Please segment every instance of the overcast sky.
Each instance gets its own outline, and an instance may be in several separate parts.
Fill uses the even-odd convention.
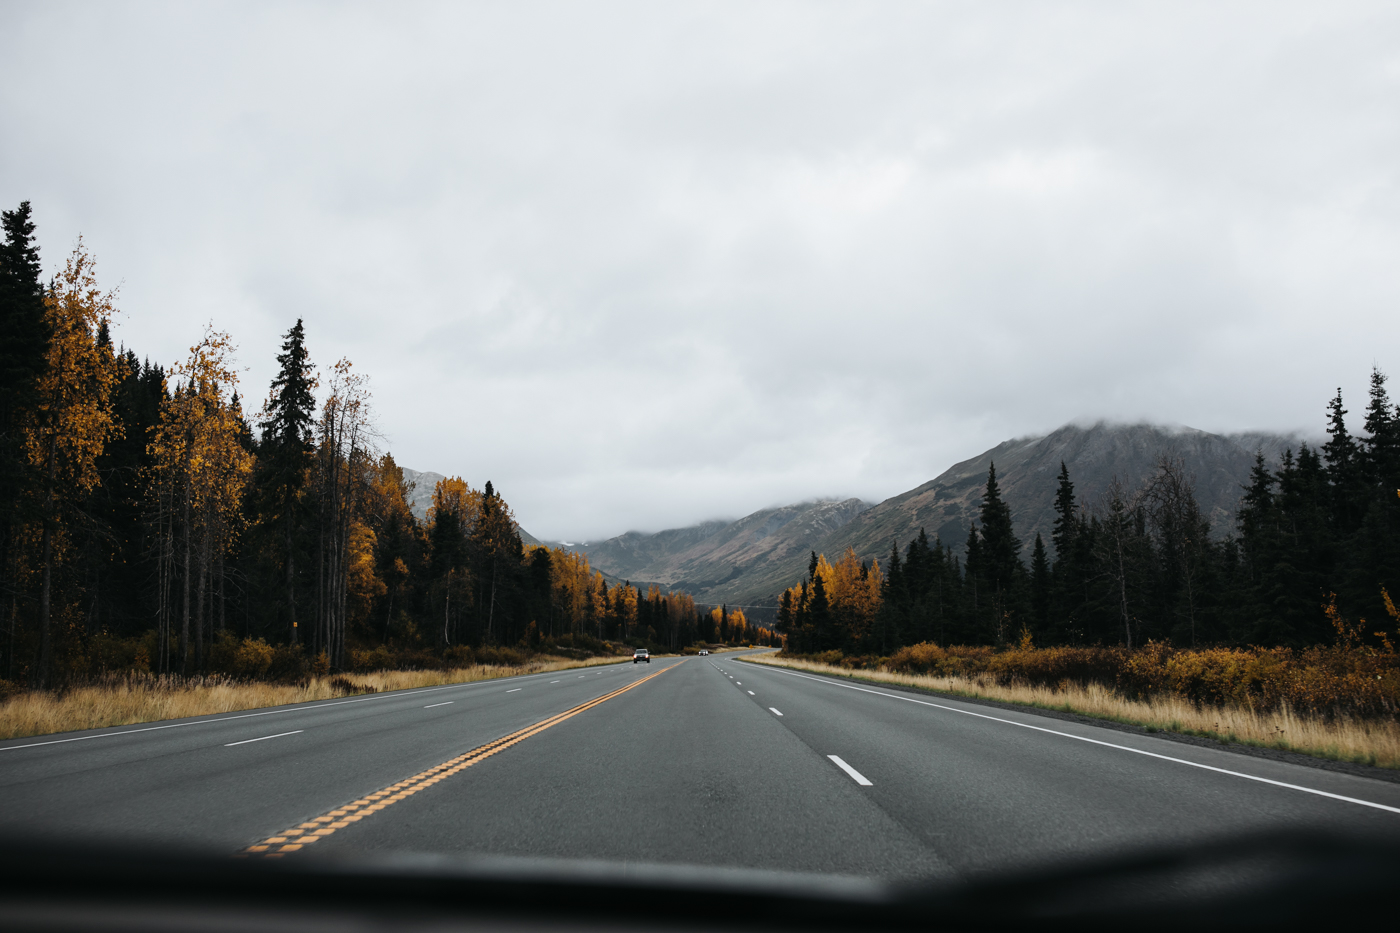
[[[107,285],[121,284],[119,339],[157,362],[178,360],[209,321],[235,337],[250,399],[264,398],[282,333],[304,316],[312,358],[324,369],[343,355],[371,376],[380,427],[400,465],[494,482],[535,536],[575,540],[669,527],[824,495],[885,499],[1002,440],[1085,419],[1158,420],[1213,430],[1321,430],[1326,400],[1340,384],[1359,418],[1371,365],[1400,374],[1400,6],[1392,3],[717,3],[69,4],[0,2],[6,64],[0,87],[0,204],[33,201],[46,270],[56,269],[81,232]]]

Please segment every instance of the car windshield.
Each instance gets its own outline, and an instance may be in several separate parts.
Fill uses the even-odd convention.
[[[1400,836],[1400,407],[1387,379],[1400,370],[1399,6],[1367,3],[1232,5],[642,3],[148,6],[13,1],[0,6],[7,62],[0,203],[0,837],[15,854],[69,844],[52,867],[91,848],[289,865],[463,866],[511,871],[805,881],[834,898],[953,885],[1305,831],[1362,843]]]

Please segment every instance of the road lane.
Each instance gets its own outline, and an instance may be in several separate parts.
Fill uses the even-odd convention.
[[[778,720],[716,674],[703,659],[694,659],[638,688],[393,807],[392,818],[370,818],[316,844],[317,853],[417,851],[720,866],[902,878],[947,875],[944,861],[856,791],[851,779],[780,726]]]
[[[756,692],[754,704],[782,709],[784,726],[816,750],[839,755],[871,780],[870,797],[958,869],[1003,868],[1010,862],[1035,863],[1120,845],[1161,844],[1247,830],[1310,826],[1390,836],[1400,835],[1400,815],[1123,750],[1114,745],[1400,808],[1400,786],[1369,779],[1058,720],[874,687],[869,691],[847,689],[847,682],[745,663],[741,676]],[[1077,740],[1083,738],[1109,743],[1100,745]]]
[[[1317,825],[1395,837],[1400,815],[1289,789],[1283,783],[1400,808],[1400,787],[1358,777],[887,688],[870,688],[717,656],[457,685],[202,719],[162,728],[0,743],[0,832],[201,844],[230,853],[305,824],[336,829],[309,848],[316,853],[423,852],[711,865],[896,878],[943,876],[1103,851],[1105,847],[1185,841],[1239,830]],[[435,769],[491,742],[500,748],[450,773]],[[588,707],[565,720],[557,716],[582,704]],[[1244,780],[1227,770],[1278,783]]]
[[[559,685],[548,685],[549,674],[406,691],[160,724],[176,728],[127,727],[51,738],[43,745],[32,739],[0,743],[0,791],[7,803],[0,810],[0,832],[195,844],[231,850],[246,845],[250,837],[306,817],[608,691],[645,673],[625,663],[595,669]],[[301,733],[272,741],[239,744],[246,740],[294,730]],[[424,711],[424,698],[453,705]],[[521,683],[521,692],[505,692]]]

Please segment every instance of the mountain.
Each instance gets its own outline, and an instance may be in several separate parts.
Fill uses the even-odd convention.
[[[564,545],[587,555],[592,566],[611,576],[690,592],[706,602],[733,601],[736,580],[752,590],[750,582],[766,568],[784,568],[799,560],[804,566],[813,544],[841,528],[873,504],[855,498],[844,500],[820,500],[759,511],[734,522],[717,521],[651,534],[632,532],[591,545]]]
[[[1046,436],[1009,440],[973,458],[957,464],[925,484],[880,503],[820,543],[830,556],[852,547],[864,558],[888,556],[892,542],[907,543],[921,528],[960,549],[967,537],[969,525],[979,515],[989,467],[995,462],[1002,494],[1012,511],[1013,526],[1028,550],[1037,532],[1049,541],[1055,515],[1053,505],[1061,461],[1067,465],[1080,505],[1096,505],[1115,476],[1133,490],[1154,472],[1159,455],[1178,456],[1195,479],[1197,500],[1218,536],[1233,531],[1234,514],[1257,451],[1276,464],[1285,449],[1296,449],[1299,438],[1263,434],[1217,435],[1189,428],[1148,425],[1115,425],[1102,422],[1089,427],[1068,424]]]
[[[407,497],[410,510],[421,521],[426,519],[428,510],[431,506],[434,493],[437,483],[446,478],[443,474],[432,472],[420,472],[405,468],[400,468],[405,481],[410,485]],[[538,545],[543,543],[521,528],[517,522],[516,529],[520,536],[523,544],[527,546]]]
[[[446,478],[441,473],[416,471],[406,468],[400,468],[404,478],[409,487],[407,498],[410,509],[417,518],[421,521],[426,519],[428,509],[431,507],[434,491],[438,482]]]
[[[961,550],[971,521],[978,517],[989,466],[995,461],[1001,488],[1027,556],[1037,531],[1048,541],[1054,517],[1053,503],[1061,461],[1067,465],[1080,504],[1094,505],[1115,476],[1134,489],[1152,474],[1161,453],[1181,458],[1195,479],[1198,502],[1218,535],[1228,533],[1257,450],[1275,464],[1285,449],[1297,449],[1299,437],[1261,433],[1217,435],[1190,428],[1100,423],[1089,426],[1068,424],[1045,436],[1013,439],[957,464],[925,484],[872,506],[858,499],[812,502],[757,512],[735,522],[713,522],[651,534],[633,532],[589,546],[572,546],[588,554],[591,565],[612,576],[651,581],[692,593],[702,603],[773,606],[782,589],[804,577],[812,549],[834,560],[850,546],[862,558],[887,560],[893,541],[903,546],[922,529]]]

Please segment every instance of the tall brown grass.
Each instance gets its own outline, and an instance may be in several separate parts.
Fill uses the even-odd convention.
[[[1388,768],[1400,768],[1400,725],[1390,718],[1364,718],[1345,715],[1322,716],[1295,712],[1286,701],[1269,710],[1231,704],[1199,703],[1177,693],[1163,692],[1134,699],[1100,683],[1081,684],[1066,680],[1056,685],[1037,685],[1000,678],[993,674],[925,674],[901,672],[884,667],[860,670],[816,661],[761,655],[743,659],[749,662],[853,678],[871,683],[909,686],[957,696],[998,700],[1145,726],[1148,730],[1192,734],[1225,742],[1289,750],[1333,760],[1349,761]]]
[[[354,695],[460,683],[618,663],[617,656],[575,660],[543,656],[519,665],[475,665],[447,670],[380,671],[330,676],[314,676],[295,684],[262,683],[225,677],[183,678],[145,674],[112,675],[58,693],[42,692],[19,693],[0,703],[0,738],[13,738],[144,723],[330,699]]]

